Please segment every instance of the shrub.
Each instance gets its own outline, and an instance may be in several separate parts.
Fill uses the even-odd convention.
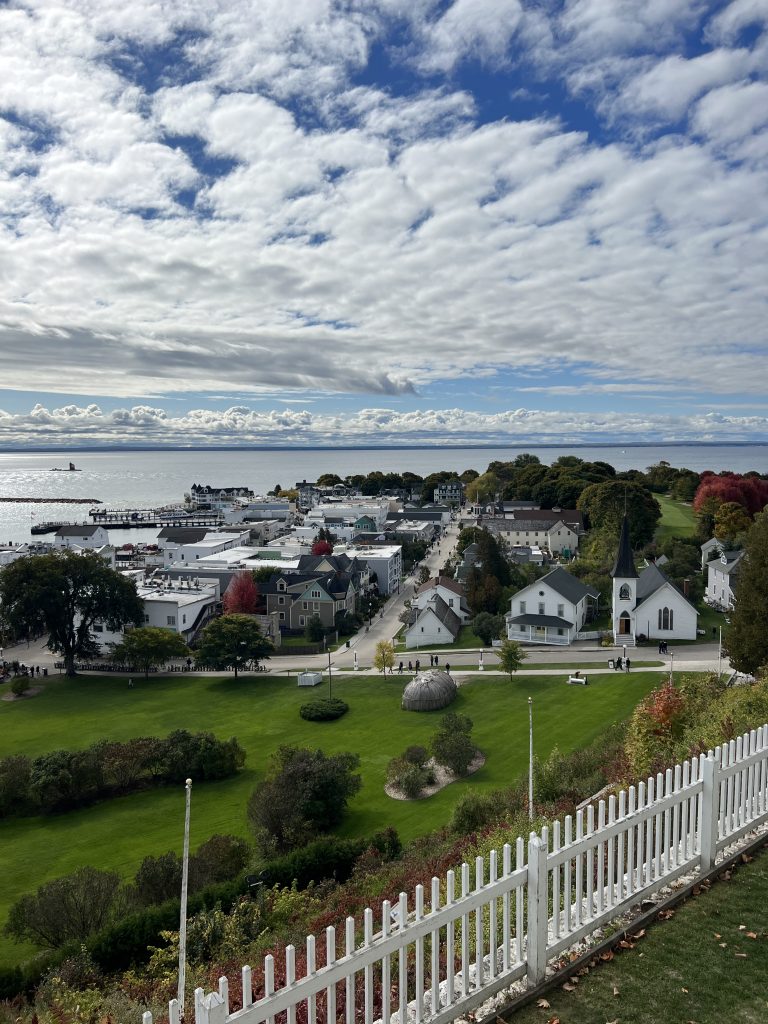
[[[371,849],[375,850],[381,861],[391,861],[400,855],[403,846],[395,829],[389,828],[369,838],[355,839],[343,839],[336,836],[323,837],[295,851],[266,862],[257,878],[268,887],[277,885],[288,888],[295,884],[298,889],[303,889],[313,882],[317,883],[333,877],[338,883],[349,879],[358,861],[365,852]]]
[[[420,767],[424,767],[429,759],[429,753],[426,748],[420,745],[412,745],[407,748],[403,755],[403,759],[410,764]]]
[[[31,683],[29,677],[25,676],[19,676],[14,678],[11,684],[11,690],[14,695],[18,697],[23,696],[31,687]]]
[[[425,769],[417,764],[410,762],[403,757],[393,758],[389,763],[387,776],[388,784],[399,790],[409,799],[414,799],[420,796],[427,783]]]
[[[477,752],[471,738],[472,721],[469,717],[454,713],[450,713],[442,717],[440,726],[432,741],[432,752],[437,763],[446,767],[455,775],[460,776],[466,775],[469,767]]]
[[[348,711],[349,707],[347,703],[339,698],[318,698],[301,706],[299,713],[302,718],[309,721],[328,721],[335,720],[341,717]]]
[[[464,795],[456,805],[451,818],[450,826],[453,831],[460,834],[468,834],[476,831],[496,820],[501,814],[503,808],[500,792],[484,794],[471,792]]]

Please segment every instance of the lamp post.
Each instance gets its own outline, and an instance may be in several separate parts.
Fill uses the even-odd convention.
[[[670,652],[670,681],[671,685],[674,685],[674,652]]]
[[[331,657],[331,653],[329,649],[328,654],[328,665],[329,687],[329,699],[333,698],[332,697],[332,676]]]
[[[358,658],[357,651],[355,651],[353,656],[354,662],[354,671],[357,672],[358,668]]]
[[[484,671],[483,655],[483,651],[481,649],[479,656],[479,671]]]
[[[719,628],[719,637],[718,660],[718,681],[721,675],[722,655],[722,625]]]
[[[533,761],[534,757],[533,734],[532,697],[528,697],[529,717],[529,784],[528,788],[529,810],[529,820],[533,820],[534,815],[533,806]]]
[[[181,1016],[184,1015],[186,956],[187,905],[190,818],[192,781],[189,777],[186,781],[186,798],[182,877],[179,940],[179,961],[177,999]]]

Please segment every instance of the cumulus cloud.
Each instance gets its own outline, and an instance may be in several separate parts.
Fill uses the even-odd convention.
[[[653,394],[669,384],[706,393],[759,394],[765,386],[754,366],[766,353],[768,174],[764,20],[758,0],[738,0],[714,12],[696,0],[575,0],[538,6],[517,0],[371,0],[365,3],[136,0],[130,7],[113,0],[20,0],[0,18],[0,320],[4,386],[83,396],[83,408],[29,416],[51,430],[102,422],[104,430],[217,431],[218,414],[188,422],[158,412],[166,395],[187,392],[356,394],[372,406],[430,383],[534,369],[579,370],[586,388]],[[522,117],[496,106],[491,117],[461,71],[478,68],[538,111]],[[452,421],[402,416],[385,429],[450,431]],[[143,404],[99,418],[87,403],[95,394]],[[569,89],[583,117],[547,103],[549,83],[555,96]],[[256,415],[233,406],[232,415],[258,434]],[[687,37],[696,39],[695,57],[683,53]],[[281,412],[262,429],[282,428]]]
[[[72,405],[50,410],[38,404],[27,414],[14,414],[0,410],[0,444],[9,444],[22,439],[28,444],[45,443],[54,435],[63,443],[120,446],[147,444],[184,446],[270,444],[315,445],[328,442],[371,445],[402,444],[408,437],[431,443],[496,442],[504,444],[527,443],[682,441],[768,441],[768,417],[755,415],[736,416],[713,410],[685,415],[674,414],[613,412],[585,414],[581,411],[518,408],[491,414],[456,408],[401,411],[383,407],[364,408],[345,416],[293,408],[263,411],[237,405],[225,410],[197,409],[174,415],[159,407],[139,406],[104,412],[95,403],[83,408]]]

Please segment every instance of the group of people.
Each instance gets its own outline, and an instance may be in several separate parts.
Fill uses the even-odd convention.
[[[16,660],[9,662],[0,659],[0,678],[15,676],[39,677],[43,674],[47,675],[47,669],[43,670],[40,666],[29,666]]]
[[[622,671],[622,669],[627,672],[629,672],[631,667],[631,662],[628,657],[624,658],[620,656],[614,660],[614,670],[618,671]]]
[[[421,666],[420,658],[415,660],[416,661],[409,660],[407,664],[407,671],[410,673],[419,673]],[[430,655],[430,668],[438,667],[439,661],[439,656],[435,654],[436,655]],[[400,674],[404,673],[405,666],[403,661],[400,661],[397,672]],[[449,673],[450,667],[447,662],[445,666],[445,671]]]
[[[668,654],[667,642],[663,640],[660,640],[658,646],[658,654]]]

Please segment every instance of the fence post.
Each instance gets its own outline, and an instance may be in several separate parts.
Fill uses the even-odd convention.
[[[718,820],[719,814],[719,793],[720,789],[718,768],[714,757],[711,753],[701,759],[702,797],[702,802],[699,843],[700,847],[700,872],[705,875],[714,867],[717,850]]]
[[[546,974],[548,929],[547,848],[535,833],[531,833],[528,845],[527,970],[527,987],[533,988],[544,980]]]

